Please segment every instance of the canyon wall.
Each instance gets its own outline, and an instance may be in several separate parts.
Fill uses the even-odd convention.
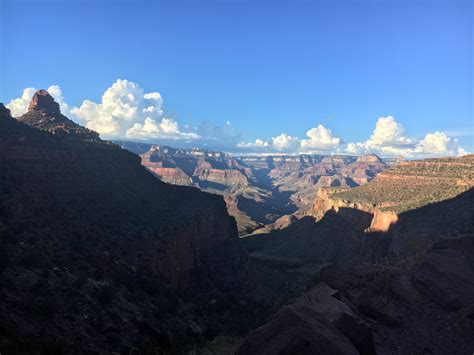
[[[312,208],[308,214],[316,218],[317,221],[321,220],[328,211],[333,211],[351,220],[360,214],[351,213],[351,210],[357,210],[372,214],[372,220],[370,226],[366,230],[366,232],[387,232],[392,224],[396,223],[398,219],[397,214],[393,212],[380,210],[388,205],[382,204],[358,203],[348,200],[344,200],[331,198],[332,195],[347,190],[346,188],[320,188],[315,199],[314,200]]]
[[[455,197],[468,190],[474,186],[474,155],[468,155],[463,157],[453,158],[444,158],[402,162],[392,169],[381,172],[377,177],[366,185],[350,189],[340,188],[323,188],[319,189],[309,214],[319,220],[323,218],[324,214],[331,210],[338,212],[342,209],[355,209],[369,213],[373,215],[372,222],[367,232],[375,231],[386,232],[397,222],[401,213]]]
[[[174,285],[183,289],[196,286],[217,286],[229,289],[240,281],[245,259],[238,243],[237,231],[234,220],[228,215],[222,197],[204,193],[194,188],[167,185],[156,179],[140,165],[139,157],[109,142],[100,140],[97,135],[69,120],[59,112],[59,107],[48,94],[41,90],[34,96],[28,112],[16,121],[3,106],[0,115],[0,179],[3,188],[8,194],[3,200],[7,205],[1,205],[17,220],[32,218],[52,220],[50,228],[60,224],[68,233],[55,233],[50,237],[57,239],[58,246],[66,247],[70,242],[66,237],[72,233],[84,234],[88,230],[94,230],[93,234],[102,237],[98,245],[104,244],[109,256],[137,268],[143,268],[160,273]],[[121,230],[122,235],[110,236],[110,230]],[[42,233],[39,228],[35,233]]]

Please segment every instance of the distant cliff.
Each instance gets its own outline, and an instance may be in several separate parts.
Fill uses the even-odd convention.
[[[340,192],[345,191],[348,189],[334,188],[320,188],[318,191],[311,210],[308,214],[315,217],[317,221],[321,220],[327,212],[332,210],[338,213],[344,214],[346,218],[353,219],[358,214],[350,212],[353,210],[357,210],[369,213],[373,216],[370,226],[367,229],[367,231],[375,231],[384,232],[388,231],[391,225],[397,222],[398,218],[396,213],[389,211],[383,211],[381,208],[385,206],[383,203],[379,204],[363,203],[355,203],[348,200],[342,200],[331,197]]]
[[[319,190],[313,204],[310,214],[320,220],[328,210],[338,211],[343,208],[348,209],[356,209],[373,214],[373,219],[368,231],[380,231],[385,232],[398,221],[398,214],[454,197],[469,189],[474,187],[474,155],[468,155],[460,158],[450,158],[430,159],[419,161],[402,162],[395,168],[382,172],[372,181],[366,185],[350,189],[324,188]]]
[[[257,229],[261,232],[281,225],[276,219],[296,212],[299,216],[310,208],[317,189],[321,187],[352,187],[365,184],[396,161],[388,163],[373,154],[359,157],[343,155],[336,156],[314,155],[280,156],[237,156],[209,149],[191,148],[179,148],[130,142],[116,142],[121,146],[141,156],[143,165],[163,181],[172,184],[197,187],[204,191],[224,196],[229,214],[236,218],[239,234],[244,235]]]

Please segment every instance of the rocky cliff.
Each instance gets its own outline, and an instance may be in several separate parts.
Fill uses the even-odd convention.
[[[17,120],[35,129],[50,133],[58,139],[52,140],[47,134],[44,140],[28,140],[28,134],[32,131],[19,124],[17,126],[17,135],[25,134],[24,140],[12,140],[12,134],[3,137],[7,144],[2,151],[7,169],[5,173],[19,174],[29,168],[30,174],[24,176],[22,182],[26,184],[30,183],[26,177],[30,176],[37,184],[35,194],[43,191],[59,198],[64,198],[67,193],[82,199],[81,204],[93,197],[91,191],[99,190],[103,205],[129,210],[135,203],[132,199],[127,207],[123,197],[115,196],[114,190],[119,191],[122,184],[128,186],[130,198],[137,200],[137,196],[144,200],[139,203],[144,206],[136,209],[127,219],[140,214],[139,220],[146,220],[143,226],[137,225],[144,228],[151,227],[164,236],[157,237],[157,242],[160,246],[160,272],[175,283],[185,287],[191,279],[191,275],[201,264],[200,254],[208,252],[215,245],[218,250],[226,243],[237,252],[236,256],[238,261],[238,247],[235,243],[237,235],[234,222],[227,215],[222,198],[202,193],[197,189],[173,187],[154,180],[139,164],[139,158],[108,142],[101,141],[95,133],[81,127],[60,114],[58,105],[43,89],[34,95],[28,112]],[[166,260],[172,263],[174,259],[193,260],[178,272],[182,279],[177,277],[175,265],[168,265]],[[51,163],[42,167],[34,163],[35,159],[34,155],[39,149],[43,152],[40,158]],[[180,250],[173,249],[173,244],[181,238],[183,245],[192,241],[192,247]],[[166,228],[173,230],[173,237],[161,231],[166,220]],[[140,182],[151,188],[148,193],[144,187],[135,186]],[[21,150],[21,155],[9,153]],[[41,186],[42,181],[48,181],[48,185]],[[84,190],[84,195],[79,196],[80,190]],[[57,167],[53,167],[53,161],[57,161]],[[152,203],[154,208],[144,207]],[[106,196],[106,191],[110,191],[110,196]],[[70,143],[71,138],[77,139]],[[177,214],[174,218],[170,213]],[[86,211],[88,216],[92,211]]]
[[[407,353],[460,354],[469,352],[474,346],[472,335],[474,328],[473,306],[474,298],[474,189],[471,188],[455,197],[397,214],[398,222],[392,225],[387,233],[362,233],[373,221],[374,216],[357,208],[339,207],[338,212],[331,208],[317,224],[309,217],[301,219],[285,229],[273,232],[267,235],[245,238],[244,243],[250,252],[252,262],[261,274],[255,284],[278,289],[278,300],[285,296],[282,306],[265,325],[252,332],[238,350],[238,354],[294,353],[303,354],[326,353],[403,354]],[[304,292],[298,285],[306,282],[311,263],[318,265]],[[319,197],[332,197],[322,192]]]
[[[474,346],[472,335],[474,328],[473,310],[474,298],[474,271],[472,264],[474,253],[474,235],[466,235],[439,241],[414,264],[399,263],[388,266],[371,264],[327,265],[314,275],[308,286],[309,290],[288,305],[284,306],[263,326],[251,333],[238,350],[236,354],[270,354],[281,353],[314,354],[318,353],[339,354],[377,354],[410,353],[459,354],[468,353]]]
[[[310,214],[320,220],[328,210],[338,211],[342,208],[349,209],[356,209],[373,214],[372,222],[367,231],[378,231],[385,232],[398,221],[398,215],[403,212],[454,197],[474,186],[474,156],[469,155],[464,157],[454,158],[432,159],[421,161],[402,162],[393,169],[387,170],[381,173],[372,181],[364,186],[351,189],[340,189],[328,188],[319,190],[314,201]]]
[[[239,246],[235,221],[228,215],[222,197],[204,193],[194,188],[168,185],[158,180],[141,166],[139,157],[109,142],[100,140],[97,134],[79,126],[60,114],[56,103],[43,90],[34,95],[29,112],[15,121],[4,106],[0,104],[0,226],[2,265],[0,272],[0,309],[2,313],[0,343],[20,347],[25,351],[25,344],[49,344],[53,349],[66,347],[68,352],[89,350],[118,349],[142,342],[146,334],[155,334],[150,342],[161,349],[177,346],[188,346],[192,336],[180,345],[173,334],[183,333],[188,325],[183,319],[193,316],[202,335],[206,326],[190,310],[181,310],[179,292],[194,294],[235,292],[242,287],[246,266],[245,255]],[[175,319],[177,312],[184,312],[179,320]]]
[[[317,221],[321,220],[328,211],[334,211],[337,213],[341,212],[342,215],[349,219],[354,219],[359,214],[355,213],[352,213],[352,210],[359,210],[371,214],[372,218],[370,226],[365,230],[368,232],[387,232],[392,224],[396,223],[398,219],[397,214],[391,211],[384,211],[380,208],[386,206],[382,203],[378,204],[362,203],[355,203],[349,200],[343,200],[332,198],[332,196],[348,189],[340,188],[320,188],[317,193],[316,198],[314,199],[312,208],[308,214],[314,216]]]
[[[222,195],[226,201],[228,212],[236,219],[240,235],[245,235],[257,229],[261,232],[272,229],[275,225],[276,220],[282,216],[295,213],[300,216],[310,208],[318,187],[353,187],[365,184],[372,179],[380,172],[388,168],[387,164],[380,158],[375,155],[370,155],[358,157],[342,155],[338,156],[310,155],[288,156],[235,156],[217,151],[196,148],[188,149],[128,142],[116,142],[121,146],[141,155],[143,165],[163,181],[177,185],[194,186],[204,191]]]
[[[236,219],[239,233],[244,234],[254,229],[258,225],[257,216],[245,212],[240,206],[248,204],[247,200],[251,200],[255,204],[260,204],[265,209],[264,200],[269,193],[257,186],[252,169],[245,166],[229,155],[218,151],[203,149],[185,149],[154,145],[147,145],[147,151],[141,154],[142,164],[150,171],[161,180],[171,184],[197,187],[203,191],[223,196],[227,207],[228,213]],[[133,143],[125,142],[118,142],[121,146],[140,152],[142,147]]]

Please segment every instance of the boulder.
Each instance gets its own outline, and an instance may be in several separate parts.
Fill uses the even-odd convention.
[[[359,353],[349,340],[327,321],[322,314],[316,311],[309,306],[300,304],[296,305],[285,306],[271,319],[269,323],[259,328],[248,337],[237,351],[235,355],[250,355],[254,354],[263,355],[286,354],[332,354],[334,355],[341,354],[347,355]]]
[[[349,302],[341,297],[338,291],[331,288],[325,283],[320,283],[310,291],[296,301],[295,304],[305,305],[310,307],[323,315],[326,320],[348,338],[361,354],[375,354],[375,350],[372,336],[372,332],[369,326],[351,309]]]
[[[258,329],[250,335],[238,350],[237,354],[359,354],[375,354],[371,328],[354,312],[347,300],[342,299],[338,292],[324,283],[320,283],[310,291],[289,306],[284,307],[264,326]]]

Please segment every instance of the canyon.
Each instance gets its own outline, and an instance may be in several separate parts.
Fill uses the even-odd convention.
[[[266,234],[250,236],[242,240],[254,270],[259,270],[264,276],[258,280],[264,294],[276,288],[283,301],[267,322],[249,335],[237,350],[237,354],[305,353],[368,354],[423,353],[443,354],[450,353],[462,354],[473,348],[474,264],[474,191],[471,181],[474,167],[472,154],[464,157],[431,159],[403,163],[391,170],[386,171],[364,186],[351,189],[339,188],[324,188],[319,190],[311,210],[307,216],[280,230],[273,230]]]
[[[172,184],[196,187],[206,192],[223,195],[229,214],[235,218],[240,235],[245,235],[255,231],[262,232],[281,227],[281,222],[276,221],[281,217],[294,220],[286,215],[293,215],[298,218],[304,215],[310,208],[318,188],[333,186],[353,187],[363,185],[374,178],[379,173],[398,163],[398,160],[389,159],[385,161],[375,155],[370,155],[358,157],[352,156],[298,155],[292,156],[245,156],[233,155],[217,151],[196,148],[192,149],[176,148],[141,143],[118,141],[120,146],[140,155],[143,165],[163,181]]]
[[[110,142],[63,116],[57,102],[43,89],[34,94],[27,113],[16,118],[0,103],[0,322],[0,351],[7,353],[87,353],[120,352],[204,354],[343,353],[383,354],[400,353],[465,353],[473,349],[474,310],[474,156],[404,161],[368,155],[239,156],[201,148],[187,149],[131,142]]]

